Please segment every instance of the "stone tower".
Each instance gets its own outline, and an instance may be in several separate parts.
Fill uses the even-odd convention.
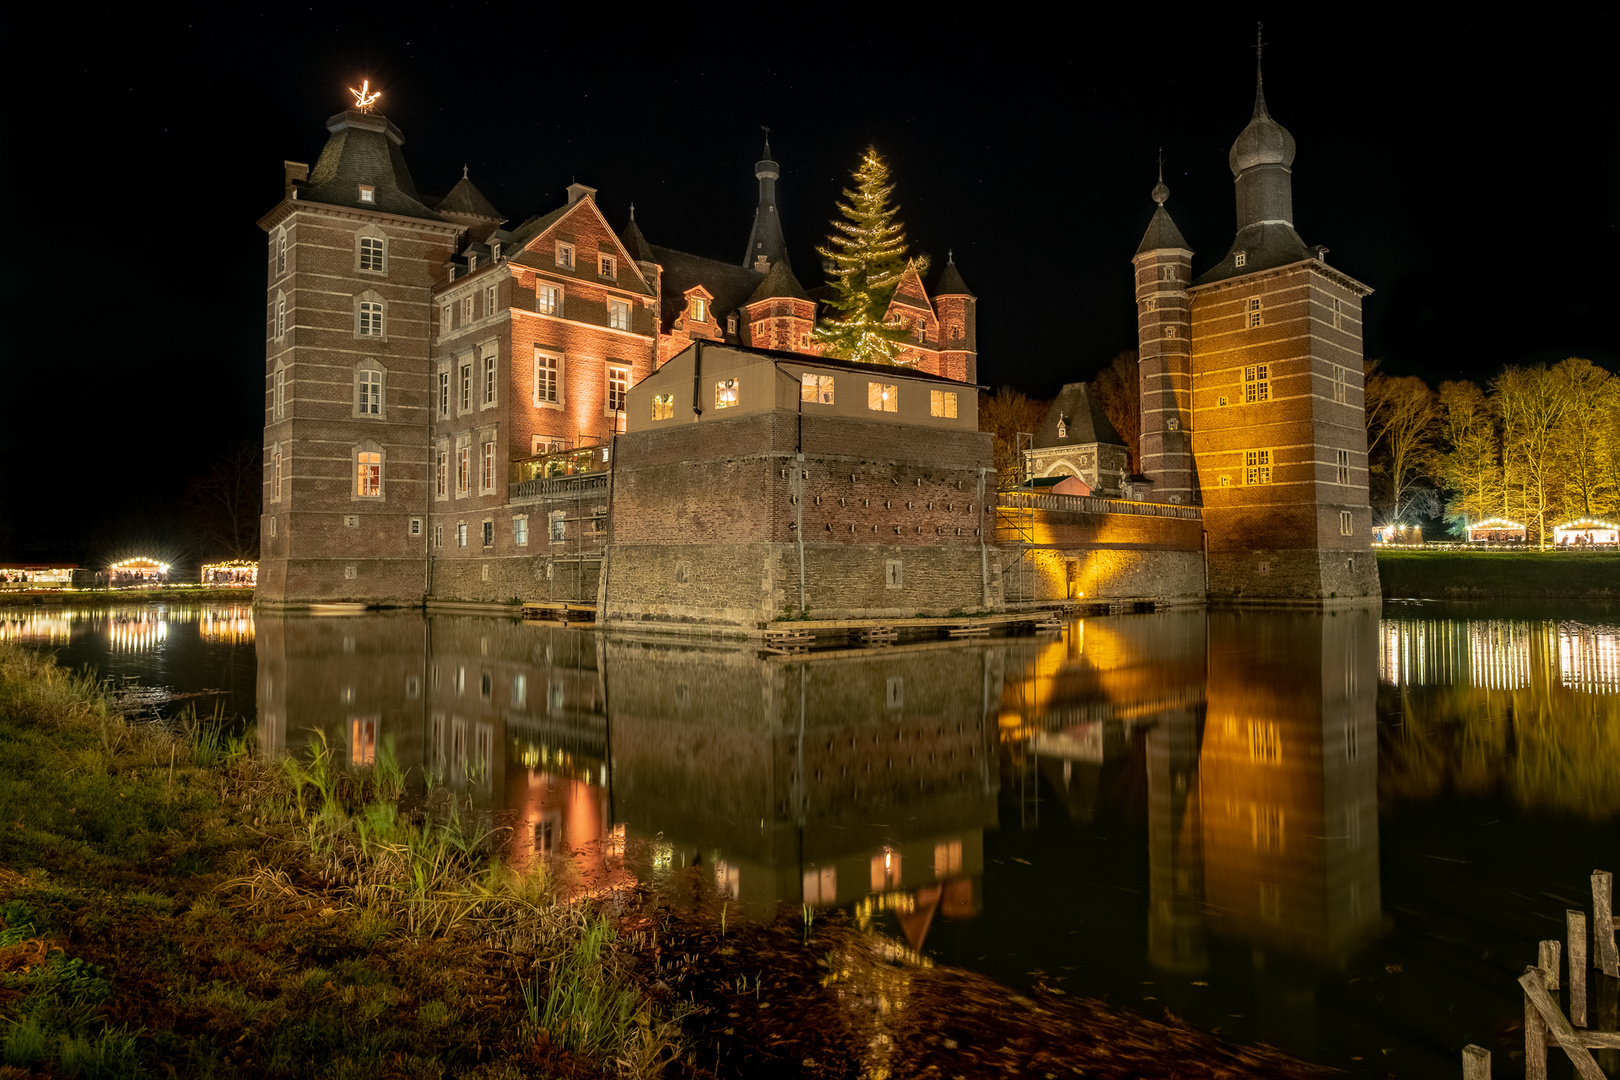
[[[775,184],[780,175],[780,167],[771,157],[767,130],[762,160],[756,162],[756,177],[759,182],[759,199],[743,266],[764,273],[779,262],[788,263],[787,248],[775,200]]]
[[[1212,600],[1326,602],[1379,596],[1378,574],[1372,554],[1363,387],[1361,305],[1370,288],[1327,265],[1325,247],[1307,247],[1294,229],[1291,194],[1295,140],[1269,113],[1258,78],[1254,112],[1228,155],[1236,189],[1237,233],[1225,258],[1190,285],[1184,303],[1190,326],[1191,417],[1194,487],[1203,504],[1208,547],[1209,594]],[[1149,420],[1144,392],[1144,448]],[[1148,373],[1144,336],[1144,391]]]
[[[429,404],[429,347],[433,280],[455,250],[460,227],[423,204],[403,159],[401,132],[382,115],[350,109],[328,120],[329,138],[314,168],[287,161],[283,199],[258,223],[268,234],[264,455],[265,477],[258,600],[272,605],[332,601],[419,605],[425,591],[428,448],[424,433]]]
[[[966,285],[950,252],[947,263],[933,289],[933,300],[939,324],[939,374],[972,383],[977,381],[976,297]]]
[[[1139,471],[1153,483],[1151,498],[1159,502],[1194,504],[1200,500],[1192,453],[1191,324],[1188,291],[1192,276],[1192,251],[1164,206],[1170,194],[1163,180],[1162,169],[1152,195],[1157,207],[1133,260],[1138,321],[1141,426]]]

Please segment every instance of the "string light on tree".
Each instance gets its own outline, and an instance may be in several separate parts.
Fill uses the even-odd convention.
[[[819,252],[828,263],[832,296],[827,303],[831,313],[816,327],[814,338],[830,356],[866,362],[893,363],[909,331],[900,321],[887,318],[888,305],[908,265],[925,275],[927,258],[908,259],[904,228],[895,218],[899,208],[889,203],[893,190],[887,164],[873,146],[868,148],[854,174],[855,190],[844,189],[845,201],[837,203],[841,218],[832,220],[833,232]]]

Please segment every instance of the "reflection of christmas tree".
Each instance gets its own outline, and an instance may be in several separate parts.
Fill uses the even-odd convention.
[[[893,188],[888,179],[888,166],[874,148],[868,147],[855,174],[855,190],[846,189],[838,207],[843,220],[834,219],[827,245],[817,249],[830,265],[832,297],[826,302],[831,311],[815,330],[814,337],[830,356],[858,361],[892,363],[907,330],[897,322],[885,319],[888,303],[909,264],[921,274],[927,271],[926,257],[908,263],[903,226],[894,219],[899,207],[889,205]]]

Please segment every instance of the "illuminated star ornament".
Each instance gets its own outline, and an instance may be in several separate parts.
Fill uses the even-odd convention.
[[[369,91],[369,79],[363,81],[362,86],[358,91],[349,87],[349,92],[354,95],[356,108],[363,113],[368,113],[372,111],[376,101],[380,96],[380,91],[376,92]]]

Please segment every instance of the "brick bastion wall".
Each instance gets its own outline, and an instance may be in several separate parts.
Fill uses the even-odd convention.
[[[996,535],[1003,565],[1003,584],[1008,604],[1069,599],[1202,601],[1205,597],[1202,514],[1198,508],[1093,497],[1005,492],[998,497]]]

